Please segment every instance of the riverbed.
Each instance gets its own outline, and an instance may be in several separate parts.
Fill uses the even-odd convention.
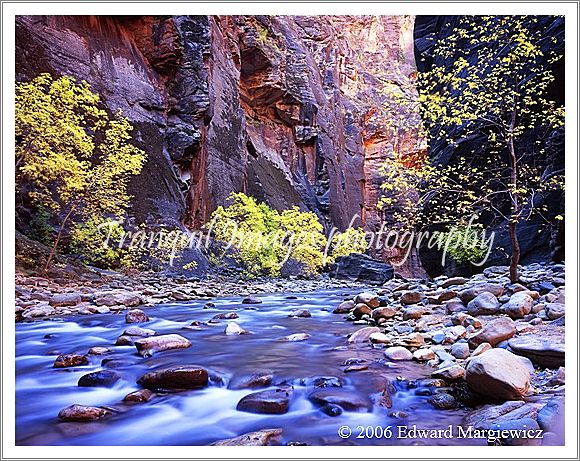
[[[347,336],[365,325],[354,325],[332,311],[349,293],[343,289],[304,293],[263,295],[261,304],[243,305],[240,297],[217,298],[208,306],[205,301],[191,301],[146,308],[150,321],[138,326],[155,330],[159,334],[178,333],[192,342],[191,348],[159,352],[145,358],[138,355],[134,346],[114,346],[116,340],[128,326],[124,314],[81,315],[16,324],[16,442],[21,445],[205,445],[216,441],[267,428],[281,428],[282,433],[275,443],[321,445],[486,444],[482,439],[398,438],[397,426],[437,429],[460,425],[467,409],[442,410],[434,408],[428,401],[431,395],[445,389],[430,386],[430,367],[416,362],[388,362],[381,348],[366,344],[347,344]],[[123,397],[141,387],[135,381],[146,372],[167,367],[192,364],[204,367],[210,374],[209,386],[199,390],[159,393],[149,402],[138,404],[123,403]],[[289,410],[283,414],[261,414],[238,411],[235,407],[244,396],[256,391],[279,388],[292,389]],[[369,406],[343,411],[339,416],[330,416],[308,397],[321,385],[369,402]],[[105,406],[113,415],[98,422],[83,423],[58,421],[59,410],[73,404]],[[107,355],[88,355],[90,364],[71,368],[52,368],[58,354],[85,354],[94,345],[111,348]],[[78,379],[87,373],[105,369],[115,370],[122,378],[111,387],[78,387]],[[223,332],[229,320],[209,321],[218,313],[237,312],[235,322],[251,334],[228,336]],[[270,385],[259,388],[238,388],[237,384],[256,373],[273,375]],[[297,333],[307,333],[310,339],[290,343],[279,339]],[[297,308],[309,310],[311,317],[289,317],[289,312]],[[340,426],[347,426],[353,431],[349,438],[338,434]],[[355,364],[366,370],[345,372],[346,366]],[[370,426],[384,429],[369,431]]]

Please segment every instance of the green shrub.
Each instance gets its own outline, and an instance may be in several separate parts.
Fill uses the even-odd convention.
[[[458,263],[475,262],[480,261],[484,258],[488,251],[486,244],[482,236],[483,227],[479,225],[473,225],[465,226],[454,227],[446,232],[441,232],[438,238],[438,248],[443,251],[446,249],[448,253],[454,261]]]
[[[368,246],[363,229],[359,228],[349,228],[345,231],[334,235],[331,240],[330,247],[330,258],[333,262],[337,257],[346,256],[352,253],[365,253]]]

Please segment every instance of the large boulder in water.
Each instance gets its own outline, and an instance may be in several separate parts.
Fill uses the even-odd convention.
[[[366,255],[358,253],[349,254],[351,255],[338,257],[330,269],[330,276],[334,278],[352,280],[354,281],[381,285],[394,277],[394,270],[392,266],[386,262],[374,259]]]

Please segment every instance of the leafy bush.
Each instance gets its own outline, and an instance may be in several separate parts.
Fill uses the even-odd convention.
[[[367,249],[367,243],[363,229],[359,228],[348,228],[345,232],[336,234],[332,237],[330,245],[330,253],[332,260],[333,260],[340,256],[346,256],[352,253],[364,253]]]
[[[441,250],[446,250],[453,260],[458,263],[473,262],[481,261],[487,253],[488,249],[483,239],[481,233],[484,227],[476,225],[466,227],[455,227],[446,232],[441,232],[438,239],[438,248]]]
[[[263,275],[278,276],[285,262],[290,258],[304,264],[309,275],[319,273],[326,262],[330,262],[333,257],[367,249],[359,244],[353,242],[355,235],[360,235],[361,230],[351,230],[333,237],[332,256],[325,261],[325,252],[328,242],[322,225],[314,213],[301,211],[295,206],[280,213],[263,203],[258,203],[255,199],[242,193],[233,193],[230,197],[231,203],[225,207],[221,206],[216,209],[208,226],[209,230],[218,241],[225,242],[236,251],[237,258],[246,268],[249,276]]]
[[[121,260],[124,254],[124,250],[117,245],[124,234],[124,230],[118,222],[107,218],[94,217],[82,223],[75,223],[72,228],[70,248],[72,252],[82,255],[87,263],[103,268],[109,268],[119,266]]]

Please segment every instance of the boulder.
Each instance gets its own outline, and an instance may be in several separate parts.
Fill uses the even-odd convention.
[[[143,403],[147,402],[153,398],[155,394],[151,390],[147,389],[141,389],[127,394],[123,399],[124,402],[133,403]]]
[[[377,327],[364,327],[351,334],[348,340],[348,344],[359,343],[364,343],[370,340],[370,336],[375,333],[379,333],[380,329]]]
[[[80,378],[78,382],[78,386],[83,387],[112,387],[115,383],[121,379],[120,375],[116,372],[111,370],[101,370],[84,375]]]
[[[381,285],[394,277],[394,270],[391,265],[383,261],[376,260],[366,255],[358,253],[353,253],[349,255],[336,258],[336,262],[330,267],[330,276],[339,279],[345,279],[365,283]]]
[[[420,349],[416,350],[413,354],[413,358],[418,361],[428,361],[434,359],[436,355],[435,354],[432,349],[428,348],[426,349]]]
[[[88,354],[91,355],[103,355],[107,354],[111,352],[111,349],[104,347],[98,346],[94,346],[89,349]]]
[[[533,299],[528,292],[523,291],[521,292],[517,292],[512,295],[507,303],[502,306],[503,311],[508,314],[511,318],[516,319],[522,318],[526,315],[530,313],[533,303]]]
[[[465,371],[463,367],[459,365],[455,364],[437,370],[432,373],[433,378],[440,378],[451,381],[462,379],[465,375]]]
[[[395,308],[387,306],[383,307],[380,307],[373,309],[371,313],[371,317],[376,321],[380,319],[388,319],[393,317],[396,315],[397,311]]]
[[[128,307],[132,307],[137,306],[143,303],[143,301],[140,295],[136,293],[128,291],[120,290],[115,291],[99,292],[95,293],[95,304],[98,306],[112,306],[123,305]]]
[[[225,335],[230,336],[240,335],[247,334],[247,331],[242,328],[235,322],[228,322],[228,323],[224,331]]]
[[[261,304],[262,302],[263,301],[259,298],[253,296],[249,296],[242,299],[242,304]]]
[[[142,328],[137,326],[133,326],[128,328],[124,331],[122,335],[125,336],[129,336],[144,337],[153,336],[157,333],[154,330]]]
[[[276,428],[278,429],[263,429],[258,431],[246,433],[236,437],[220,440],[211,444],[211,446],[266,446],[279,437],[282,433],[282,429]]]
[[[463,277],[454,277],[447,279],[440,283],[439,287],[443,288],[447,288],[451,286],[460,285],[462,285],[466,283],[466,279]]]
[[[52,315],[56,312],[55,309],[47,304],[37,304],[37,305],[30,307],[24,311],[21,315],[23,319],[35,318],[40,317],[44,317]]]
[[[72,306],[76,306],[82,302],[81,295],[78,293],[59,293],[61,294],[56,294],[51,297],[49,301],[50,305],[58,307]]]
[[[495,400],[519,400],[528,392],[530,384],[530,374],[528,370],[517,356],[503,349],[497,348],[485,352],[471,359],[467,367],[466,374],[466,380],[471,389],[480,394]]]
[[[418,319],[423,315],[426,313],[426,309],[424,307],[420,306],[411,306],[404,309],[403,314],[403,320]]]
[[[134,309],[130,310],[126,313],[125,318],[126,323],[137,323],[148,322],[149,318],[142,310],[138,309]]]
[[[413,354],[409,350],[404,347],[400,346],[393,346],[385,349],[384,354],[386,358],[392,361],[403,361],[412,360]]]
[[[488,323],[476,334],[469,339],[470,346],[474,348],[483,343],[488,343],[493,346],[494,346],[503,341],[511,338],[515,335],[516,331],[515,323],[510,318],[502,317]]]
[[[282,388],[257,392],[244,396],[238,403],[236,409],[239,411],[264,414],[282,414],[287,413],[289,407],[290,399],[292,392],[290,389]]]
[[[202,388],[208,385],[208,371],[201,367],[190,365],[168,368],[163,370],[150,372],[142,376],[138,379],[137,383],[143,387],[151,390],[162,389],[193,389]]]
[[[459,296],[463,303],[467,304],[468,303],[482,293],[488,292],[499,298],[504,292],[504,288],[502,285],[489,283],[482,283],[469,288],[467,288],[459,293]]]
[[[311,312],[307,309],[294,309],[292,310],[291,310],[288,316],[291,317],[297,317],[306,318],[311,317]]]
[[[391,344],[393,340],[392,341],[392,337],[381,332],[373,332],[369,337],[371,343],[376,344]]]
[[[61,410],[58,415],[58,418],[63,421],[80,422],[87,422],[96,421],[110,415],[110,411],[104,408],[80,405],[78,404],[73,404]]]
[[[405,305],[416,304],[420,302],[424,299],[424,295],[422,292],[409,290],[411,291],[404,291],[401,296],[400,298],[400,302]]]
[[[352,313],[356,319],[361,319],[363,315],[371,316],[372,310],[367,304],[363,303],[357,303]]]
[[[557,368],[565,365],[565,346],[562,337],[559,341],[552,339],[546,339],[538,338],[532,335],[526,335],[513,338],[509,341],[509,346],[512,351],[517,354],[528,358],[534,363],[542,367],[553,368]]]
[[[458,359],[464,359],[470,356],[470,352],[468,344],[464,342],[460,342],[455,344],[451,347],[451,352],[450,350],[451,355]]]
[[[371,308],[374,308],[379,307],[380,303],[378,296],[375,294],[367,292],[362,292],[355,297],[354,302],[357,304],[365,304]]]
[[[58,356],[55,361],[53,365],[54,368],[64,368],[77,366],[88,365],[88,359],[85,355],[73,354],[64,354]]]
[[[548,303],[545,307],[548,319],[553,320],[557,319],[565,315],[565,304],[559,303]]]
[[[343,409],[349,411],[371,411],[373,406],[371,401],[366,394],[339,388],[325,388],[315,390],[309,395],[308,399],[315,404],[320,406],[329,405],[337,405]]]
[[[310,338],[310,335],[302,332],[303,333],[297,333],[286,336],[279,339],[279,341],[286,342],[295,342],[307,340]]]
[[[491,315],[495,314],[499,311],[500,305],[499,301],[495,295],[489,292],[483,292],[470,301],[467,306],[467,311],[470,315],[474,316],[481,315]]]
[[[455,408],[456,404],[457,404],[455,399],[452,395],[445,393],[438,393],[428,398],[428,402],[436,408],[439,409],[451,409]]]
[[[345,314],[350,312],[355,306],[355,302],[351,300],[348,300],[343,302],[336,308],[333,311],[334,314]]]
[[[134,342],[139,354],[143,356],[149,355],[153,352],[165,351],[166,350],[187,348],[191,347],[191,342],[182,336],[177,334],[169,334],[167,335],[153,336],[140,339]]]

